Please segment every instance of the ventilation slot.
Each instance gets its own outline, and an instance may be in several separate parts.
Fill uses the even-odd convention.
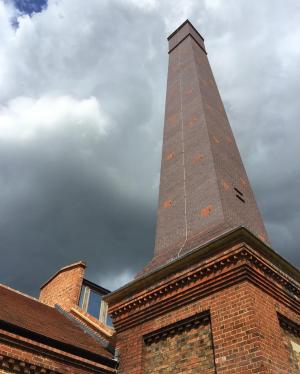
[[[236,197],[241,201],[244,203],[245,203],[245,201],[240,195],[236,194]]]
[[[234,187],[235,192],[236,192],[241,196],[243,196],[243,193],[241,191]]]
[[[236,197],[241,201],[244,203],[245,203],[245,199],[242,197],[244,196],[242,192],[238,189],[234,187],[234,191],[236,192]]]

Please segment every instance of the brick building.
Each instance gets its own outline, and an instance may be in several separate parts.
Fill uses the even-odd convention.
[[[42,286],[39,300],[0,285],[0,373],[111,373],[130,374],[187,373],[227,374],[238,373],[248,374],[257,373],[291,374],[300,373],[300,357],[299,272],[272,249],[224,109],[208,60],[203,38],[187,20],[169,38],[169,63],[160,186],[155,249],[153,258],[132,282],[111,293],[84,278],[85,263],[79,262],[62,268]],[[113,329],[107,313],[107,307],[113,320]]]
[[[0,373],[38,373],[42,374],[59,373],[72,373],[76,374],[87,373],[116,373],[118,364],[115,352],[115,342],[114,331],[107,320],[107,304],[101,299],[108,291],[90,282],[84,278],[85,263],[79,262],[61,269],[41,287],[40,299],[36,299],[0,284]]]
[[[299,271],[281,257],[272,249],[236,144],[209,64],[203,38],[187,20],[169,38],[169,61],[161,171],[155,250],[153,258],[138,275],[135,280],[105,297],[113,318],[120,361],[119,374],[195,373],[242,374],[263,373],[285,374],[300,373],[300,338]]]

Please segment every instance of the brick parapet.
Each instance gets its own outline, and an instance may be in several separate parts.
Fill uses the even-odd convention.
[[[44,303],[52,307],[58,304],[64,309],[68,311],[73,307],[78,304],[86,265],[85,263],[81,261],[65,267],[61,269],[54,275],[45,283],[43,284],[41,288],[39,300]]]

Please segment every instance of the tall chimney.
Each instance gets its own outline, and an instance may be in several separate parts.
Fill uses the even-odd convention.
[[[268,242],[267,234],[244,167],[208,60],[203,38],[188,20],[169,36],[169,61],[161,171],[154,258],[145,268],[144,273],[152,270],[223,234],[241,226],[246,227],[261,240]]]

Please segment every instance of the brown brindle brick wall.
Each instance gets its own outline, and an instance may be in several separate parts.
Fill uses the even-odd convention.
[[[283,340],[285,344],[286,349],[289,353],[289,357],[290,361],[292,364],[290,373],[292,374],[296,374],[300,373],[300,354],[299,349],[295,350],[292,344],[292,343],[296,344],[300,347],[300,340],[299,336],[296,336],[292,333],[283,329],[282,330]]]
[[[76,264],[78,265],[67,267],[63,270],[55,275],[41,290],[39,299],[44,303],[50,306],[54,306],[55,304],[59,304],[63,308],[68,311],[74,306],[78,304],[84,273],[85,266],[81,263]]]
[[[210,324],[209,322],[204,325],[201,324],[196,327],[178,332],[172,336],[168,336],[166,339],[162,338],[149,344],[144,345],[143,359],[144,361],[144,374],[161,374],[165,373],[190,374],[196,373],[209,374],[215,374],[215,369]]]
[[[277,311],[284,315],[291,320],[299,323],[299,316],[247,281],[204,298],[196,300],[192,303],[132,328],[117,334],[117,344],[120,354],[120,374],[142,374],[145,363],[143,336],[153,331],[167,326],[171,324],[204,311],[210,311],[211,318],[212,336],[214,346],[216,369],[218,374],[244,374],[265,373],[288,374],[293,373],[293,364],[290,359],[290,354],[284,342],[277,316]],[[188,345],[182,346],[182,352],[188,354]]]

